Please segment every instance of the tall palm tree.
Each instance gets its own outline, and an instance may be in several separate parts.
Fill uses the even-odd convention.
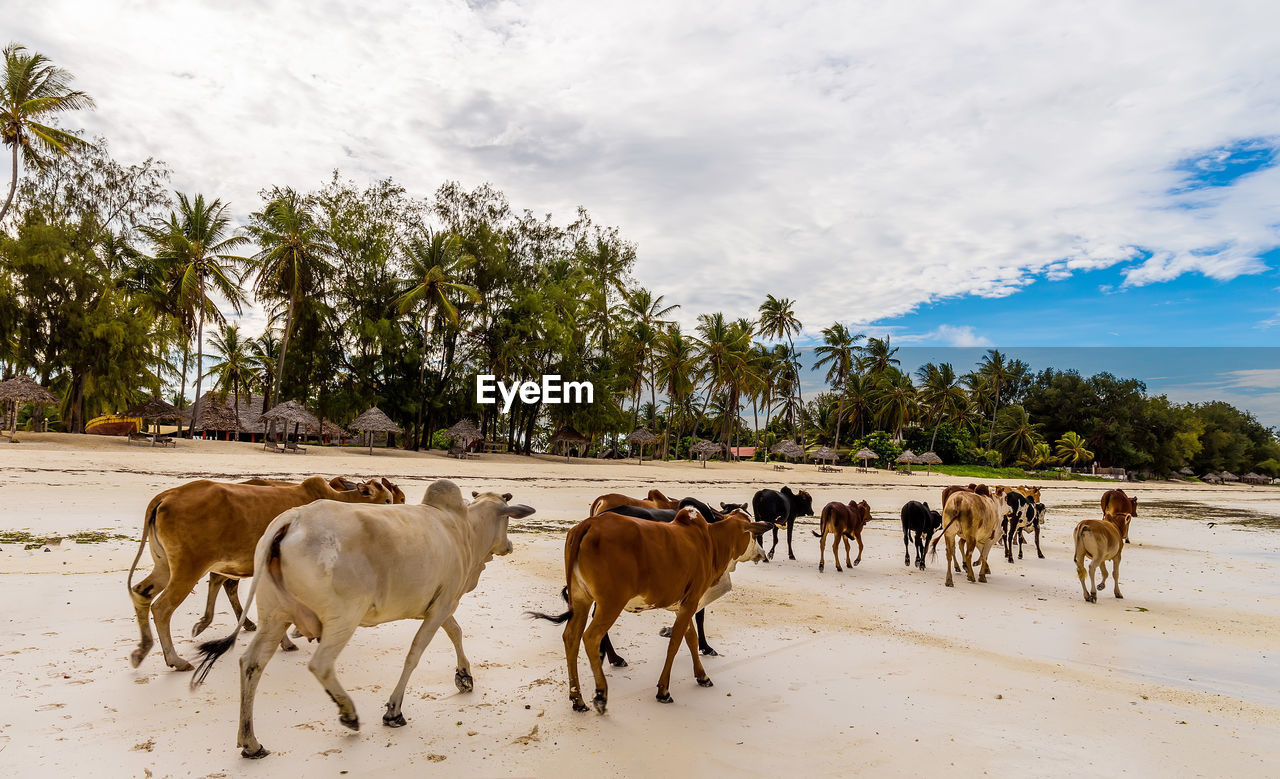
[[[935,422],[929,450],[934,451],[938,430],[943,422],[957,419],[968,403],[964,390],[959,384],[953,366],[949,363],[927,363],[918,370],[916,375],[920,382],[919,399],[928,410],[928,415]]]
[[[633,429],[635,425],[635,408],[638,404],[639,392],[643,381],[641,377],[648,371],[651,394],[650,402],[656,404],[656,382],[652,362],[653,353],[662,328],[671,323],[667,318],[679,305],[666,305],[664,296],[654,296],[652,292],[644,288],[639,288],[626,296],[625,314],[633,323],[634,356],[636,361],[633,367],[636,375],[635,386],[635,399],[633,403]]]
[[[195,398],[200,401],[203,376],[203,332],[206,318],[221,323],[224,319],[212,295],[222,296],[238,314],[245,299],[240,287],[242,270],[249,264],[248,258],[230,253],[249,242],[245,237],[232,235],[228,207],[219,198],[207,202],[201,193],[192,199],[184,193],[177,193],[178,210],[170,212],[169,217],[142,228],[142,233],[152,242],[156,262],[162,264],[172,294],[186,317],[196,321],[197,364]],[[193,413],[193,423],[198,417]]]
[[[256,339],[251,340],[248,345],[248,349],[253,360],[258,369],[259,378],[256,382],[262,390],[264,408],[268,408],[274,405],[274,379],[280,354],[280,340],[273,328],[268,328]]]
[[[409,269],[408,288],[397,300],[398,309],[403,314],[417,309],[422,322],[422,349],[418,382],[420,395],[417,411],[415,449],[421,449],[423,413],[426,401],[425,379],[433,314],[437,314],[449,324],[456,326],[459,320],[458,309],[452,299],[452,294],[459,293],[474,303],[480,302],[480,295],[475,287],[462,281],[463,275],[475,260],[461,250],[461,238],[457,234],[427,230],[425,234],[412,237],[405,246],[405,259]]]
[[[1005,408],[998,420],[999,448],[1002,453],[1012,458],[1016,458],[1031,453],[1037,444],[1043,442],[1039,432],[1040,425],[1032,423],[1028,414],[1022,406],[1013,405]]]
[[[787,298],[775,298],[772,294],[768,294],[758,310],[758,333],[765,338],[781,339],[786,337],[790,350],[789,358],[792,362],[792,369],[794,380],[791,385],[791,389],[796,399],[796,403],[788,403],[793,408],[802,407],[804,402],[801,383],[799,357],[794,345],[794,336],[801,332],[802,324],[794,314],[794,300]],[[797,431],[795,416],[791,415],[793,432]],[[803,433],[799,432],[800,443],[803,447]]]
[[[841,402],[844,417],[848,419],[851,429],[856,422],[859,429],[859,437],[865,435],[865,423],[874,416],[874,412],[876,396],[876,384],[868,374],[862,373],[853,373],[845,382],[841,395]]]
[[[916,403],[916,392],[909,376],[895,367],[887,369],[877,377],[873,399],[877,420],[887,429],[893,430],[895,440],[901,440],[903,427],[914,418]]]
[[[891,337],[887,335],[882,339],[873,337],[868,339],[862,350],[859,367],[870,374],[873,378],[877,378],[891,368],[896,368],[900,366],[900,360],[895,357],[899,349],[891,346]]]
[[[224,323],[211,335],[210,344],[211,348],[218,359],[212,364],[206,375],[214,382],[214,389],[224,397],[229,393],[234,396],[234,409],[237,425],[236,437],[239,441],[239,414],[242,389],[251,392],[257,381],[258,366],[254,358],[248,341],[241,337],[238,325],[234,324]]]
[[[841,323],[837,322],[823,329],[824,344],[815,349],[819,358],[813,367],[818,368],[829,366],[826,379],[837,395],[835,415],[835,436],[833,448],[839,448],[841,425],[843,414],[843,386],[853,372],[856,364],[857,343],[866,337],[861,333],[852,333]]]
[[[330,261],[335,255],[336,250],[328,233],[315,218],[310,203],[291,188],[276,189],[263,210],[250,215],[250,223],[244,230],[258,245],[259,251],[252,257],[256,274],[255,292],[259,300],[284,302],[287,307],[274,384],[278,395],[283,387],[283,375],[295,319],[296,308],[301,299],[319,296],[324,279],[334,271]]]
[[[753,323],[746,320],[728,321],[720,311],[713,314],[699,314],[697,353],[705,367],[705,374],[708,384],[708,399],[719,396],[723,404],[721,441],[727,445],[731,444],[730,438],[736,427],[741,386],[751,370],[751,339]]]
[[[62,112],[93,108],[93,99],[83,91],[71,89],[72,73],[55,65],[44,55],[32,52],[17,43],[11,43],[3,49],[4,71],[0,85],[0,140],[10,148],[12,172],[8,194],[0,213],[1,223],[11,207],[16,191],[21,161],[37,169],[43,169],[48,161],[48,155],[68,154],[74,147],[90,145],[79,136],[44,123],[46,118]]]
[[[977,373],[985,378],[989,387],[994,396],[994,405],[992,410],[991,427],[989,433],[988,448],[992,448],[995,435],[996,419],[999,412],[1001,392],[1010,377],[1010,366],[1002,353],[995,349],[989,349],[977,369]]]

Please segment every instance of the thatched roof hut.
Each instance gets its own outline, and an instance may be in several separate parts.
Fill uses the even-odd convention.
[[[402,428],[398,425],[375,405],[366,410],[348,425],[348,429],[354,432],[364,434],[368,437],[369,455],[373,454],[373,441],[375,433],[388,433],[388,446],[390,441],[389,434],[399,434],[403,432]]]
[[[1224,470],[1217,475],[1225,482],[1233,482],[1240,481],[1240,478],[1234,474]]]
[[[1245,483],[1250,484],[1265,485],[1270,483],[1270,478],[1254,472],[1251,472],[1240,478],[1240,480]]]
[[[193,411],[195,418],[191,426],[191,430],[212,431],[238,431],[236,412],[228,405],[219,401],[213,393],[208,393],[200,401],[193,405]]]
[[[628,435],[627,439],[630,444],[640,444],[640,455],[638,463],[643,463],[644,449],[646,445],[653,443],[657,440],[657,436],[647,429],[642,427],[634,431]]]
[[[804,451],[797,442],[791,439],[786,439],[774,445],[769,451],[773,454],[777,454],[789,458],[795,458],[804,456]]]
[[[1184,476],[1195,476],[1194,471],[1189,467],[1184,467],[1177,472]]]
[[[826,446],[823,446],[811,455],[816,462],[829,461],[834,462],[837,460],[838,456],[837,452],[831,448]]]
[[[179,419],[180,413],[176,407],[158,397],[152,397],[145,401],[135,405],[122,414],[126,417],[136,417],[151,421],[170,420]]]
[[[931,466],[937,464],[942,464],[942,459],[935,451],[929,451],[917,457],[917,462],[927,465],[927,471],[931,473]]]
[[[694,444],[690,450],[691,454],[699,458],[702,462],[704,469],[706,466],[706,461],[712,455],[724,451],[724,445],[720,443],[708,440],[702,440]]]
[[[289,400],[274,407],[270,410],[260,415],[258,421],[271,424],[282,423],[287,437],[289,424],[293,424],[295,440],[301,427],[314,431],[318,431],[322,428],[320,421],[301,404],[294,400]]]
[[[482,438],[482,434],[472,421],[468,418],[464,418],[445,431],[444,435],[458,443],[464,449],[470,446],[471,443]]]
[[[559,429],[551,438],[549,444],[549,449],[553,452],[557,445],[563,446],[566,459],[566,463],[569,459],[569,450],[572,445],[579,445],[588,443],[589,439],[570,425],[566,424]]]
[[[858,459],[863,461],[863,466],[865,469],[868,460],[879,460],[879,454],[867,448],[862,448],[853,455],[853,459]]]
[[[11,406],[11,430],[8,437],[11,442],[16,435],[18,407],[21,403],[30,402],[39,405],[53,405],[58,402],[57,398],[37,383],[23,374],[0,383],[0,402],[8,402]]]

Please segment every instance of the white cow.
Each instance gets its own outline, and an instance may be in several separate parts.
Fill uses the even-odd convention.
[[[405,619],[421,619],[398,682],[386,706],[383,723],[394,728],[406,724],[400,709],[409,678],[436,630],[442,626],[454,644],[457,656],[455,683],[462,693],[473,689],[469,663],[462,649],[461,631],[453,615],[461,597],[475,587],[487,561],[513,550],[507,535],[508,517],[522,518],[535,512],[528,506],[508,504],[511,494],[473,493],[474,501],[467,506],[458,487],[446,479],[430,484],[420,505],[359,506],[323,500],[285,512],[270,523],[255,550],[254,579],[244,610],[258,596],[259,630],[241,659],[241,704],[238,743],[245,758],[261,758],[268,754],[254,735],[252,717],[255,691],[263,670],[291,622],[319,644],[308,666],[338,706],[341,724],[358,731],[359,723],[353,701],[336,679],[334,661],[358,627]],[[215,660],[232,646],[244,622],[244,616],[229,637],[200,645],[202,659],[191,686],[202,682]]]

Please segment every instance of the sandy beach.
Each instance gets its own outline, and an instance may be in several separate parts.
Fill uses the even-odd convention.
[[[1030,555],[1012,566],[993,548],[991,582],[944,588],[943,554],[924,572],[904,566],[898,509],[908,499],[937,501],[946,476],[821,473],[803,465],[783,474],[759,464],[638,464],[499,456],[464,462],[433,454],[312,448],[304,456],[270,454],[253,444],[181,441],[176,450],[153,450],[110,438],[23,434],[19,445],[0,444],[0,530],[49,535],[101,530],[130,539],[38,546],[0,544],[0,688],[8,699],[0,714],[0,775],[137,776],[367,775],[398,769],[453,775],[827,775],[859,771],[878,776],[964,774],[1276,776],[1280,767],[1280,678],[1275,657],[1280,626],[1280,489],[1164,483],[1125,486],[1142,501],[1121,571],[1125,600],[1100,593],[1097,605],[1084,603],[1070,558],[1070,531],[1078,519],[1096,516],[1103,484],[1076,482],[1045,485],[1044,560]],[[393,478],[416,503],[431,480],[450,477],[464,489],[508,490],[538,513],[512,526],[515,553],[493,561],[457,611],[477,683],[474,693],[456,693],[450,642],[437,634],[409,686],[405,729],[387,729],[377,721],[417,624],[404,622],[359,630],[337,667],[365,722],[358,734],[339,726],[335,709],[306,667],[311,647],[272,658],[255,709],[258,735],[273,754],[261,762],[244,761],[235,747],[238,675],[234,656],[220,661],[201,690],[188,691],[189,675],[168,671],[157,648],[136,670],[127,658],[139,638],[125,584],[148,500],[156,492],[194,478],[299,477],[315,474]],[[722,655],[705,660],[714,688],[696,686],[687,654],[676,657],[670,707],[652,700],[666,642],[657,635],[669,614],[623,615],[611,635],[631,667],[610,670],[610,711],[604,716],[571,712],[559,626],[527,620],[524,610],[561,611],[563,530],[582,519],[592,498],[604,492],[642,493],[650,487],[712,501],[746,501],[756,489],[786,484],[811,490],[816,508],[831,500],[867,499],[875,514],[860,567],[819,573],[812,519],[796,527],[796,561],[785,560],[785,540],[774,563],[738,567],[734,591],[707,611],[708,638]],[[190,627],[203,607],[203,584],[174,617],[178,651],[191,658]],[[232,628],[230,608],[220,599],[217,620],[204,637],[222,637]]]

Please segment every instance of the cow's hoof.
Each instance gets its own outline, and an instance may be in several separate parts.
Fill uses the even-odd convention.
[[[947,587],[952,587],[954,586],[953,581],[949,580],[948,579],[945,583],[946,588]]]
[[[707,656],[719,656],[719,653],[713,648],[709,646],[700,647],[700,654]]]
[[[585,712],[589,710],[589,707],[585,703],[580,700],[574,700],[572,703],[573,710],[576,712]]]
[[[659,634],[661,637],[668,638],[671,636],[672,628],[668,626],[660,629]]]
[[[297,651],[298,649],[297,645],[291,642],[288,642],[286,638],[286,643],[282,643],[281,650],[287,652]]]
[[[985,575],[980,575],[977,580],[977,582],[982,583],[986,583],[987,579]]]
[[[247,632],[256,632],[258,626],[253,621],[249,620],[245,620],[243,630]]]
[[[349,718],[343,715],[340,715],[339,720],[342,725],[354,731],[359,731],[360,728],[358,716],[353,715]]]
[[[473,691],[474,683],[472,676],[468,673],[464,671],[457,671],[455,674],[455,685],[459,691],[464,693]]]
[[[174,670],[180,672],[185,672],[193,670],[192,664],[185,660],[180,658],[178,662],[170,665]]]
[[[854,566],[858,566],[860,563],[860,559],[856,560],[851,564]]]
[[[611,659],[610,662],[611,666],[617,668],[624,668],[629,666],[626,660],[620,657],[616,657],[615,659]]]
[[[794,554],[789,553],[788,556],[789,559],[794,561],[794,560],[798,559],[794,556]]]
[[[303,637],[303,634],[299,628],[295,627],[291,632],[293,638],[299,638]]]
[[[824,564],[820,563],[819,567],[819,571],[822,572],[824,572]]]
[[[770,551],[767,556],[768,560],[773,560],[774,558],[774,552]]]
[[[602,691],[597,691],[593,698],[593,706],[599,714],[603,714],[606,712],[607,704],[607,695]]]
[[[134,650],[130,655],[130,665],[135,668],[139,666],[141,662],[149,652],[150,647],[145,648],[139,647]]]
[[[192,638],[194,638],[201,634],[211,623],[207,621],[201,620],[194,625],[192,629]]]
[[[1041,554],[1043,553],[1038,553],[1038,558],[1041,559],[1045,559],[1045,555]]]
[[[712,687],[714,686],[712,680],[708,677],[696,680],[699,686],[706,688]]]
[[[674,700],[668,691],[659,691],[656,697],[656,700],[663,703],[673,703]]]
[[[843,572],[844,569],[838,566],[836,567],[837,572]]]
[[[1123,595],[1118,592],[1115,593],[1115,598],[1118,599],[1123,599]]]
[[[248,759],[257,760],[267,756],[271,753],[260,745],[259,747],[255,752],[250,752],[246,749],[242,749],[242,757]]]
[[[393,716],[388,715],[384,715],[382,719],[384,724],[389,727],[397,728],[406,726],[407,722],[402,713]]]

